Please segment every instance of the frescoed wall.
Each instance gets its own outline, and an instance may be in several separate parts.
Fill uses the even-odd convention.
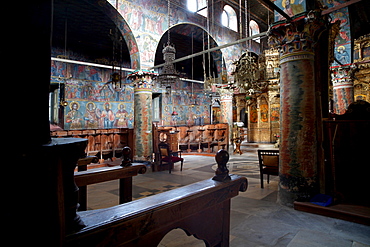
[[[109,85],[105,83],[110,80],[111,70],[82,65],[61,63],[62,62],[52,61],[52,76],[51,83],[61,83],[65,85],[65,99],[67,105],[64,109],[64,129],[68,130],[85,129],[133,128],[134,114],[134,89],[130,80],[124,80],[125,87],[120,91],[116,91]],[[166,93],[164,89],[156,87],[152,90],[158,93],[162,93],[162,120],[160,124],[165,126],[174,125],[198,125],[209,124],[211,121],[210,111],[211,107],[211,98],[204,94],[203,88],[203,84],[180,81],[172,87],[171,93]],[[179,115],[172,116],[174,110]]]
[[[339,33],[335,39],[334,48],[334,62],[330,65],[331,72],[333,91],[333,112],[336,114],[344,114],[349,106],[354,100],[354,93],[353,82],[350,75],[350,66],[352,62],[352,45],[350,27],[350,22],[349,18],[348,7],[344,7],[331,13],[330,16],[333,23],[339,24]],[[330,8],[334,7],[338,5],[347,2],[343,0],[325,0],[324,3]]]
[[[106,85],[106,82],[110,80],[111,70],[82,65],[62,63],[57,61],[52,61],[51,66],[51,83],[60,83],[64,84],[64,94],[67,105],[64,109],[64,129],[68,130],[79,129],[97,129],[120,128],[133,128],[133,88],[128,81],[124,80],[125,86],[123,90],[119,91],[114,90],[110,85]]]
[[[351,40],[350,23],[348,9],[348,7],[345,7],[333,12],[330,15],[332,19],[332,23],[339,21],[340,23],[340,30],[338,35],[335,40],[335,46],[334,55],[336,59],[332,65],[332,67],[348,65],[348,64],[352,63],[352,57],[351,50],[352,44]],[[325,4],[330,8],[346,2],[345,0],[324,0],[324,4]]]
[[[277,6],[281,9],[287,14],[291,17],[295,15],[299,14],[305,11],[306,11],[306,0],[275,0],[274,3]],[[285,20],[279,13],[275,11],[275,21]]]
[[[203,88],[203,84],[196,83],[192,84],[191,82],[184,81],[180,81],[171,88],[171,93],[163,92],[162,97],[162,118],[160,124],[164,126],[175,125],[179,126],[184,125],[199,125],[210,124],[211,120],[210,109],[211,111],[211,98],[204,94]],[[177,115],[172,115],[173,112],[177,112]],[[160,91],[162,89],[156,89]]]
[[[127,22],[133,33],[137,43],[140,56],[141,69],[149,68],[154,66],[155,53],[159,42],[164,33],[169,29],[168,22],[168,10],[167,1],[158,1],[153,4],[153,2],[149,0],[107,0],[117,10]],[[175,4],[171,4],[171,11],[170,26],[173,27],[175,25],[183,23],[191,23],[203,27],[209,32],[206,27],[206,19],[202,16],[193,13],[187,10],[185,5],[186,1]],[[218,25],[213,25],[211,35],[218,45],[222,45],[237,40],[239,36],[237,33],[227,28],[224,28]],[[246,49],[245,44],[239,44],[222,50],[223,56],[226,62],[227,70],[229,74],[232,72],[231,63],[239,57],[242,51]],[[255,47],[256,50],[260,51]]]
[[[116,91],[109,85],[104,84],[110,80],[112,70],[90,66],[52,61],[51,68],[51,83],[55,85],[64,85],[64,98],[66,105],[63,109],[63,125],[66,130],[78,129],[111,128],[133,128],[134,103],[133,96],[134,92],[130,81],[123,81],[128,84],[120,91]],[[137,69],[142,69],[154,66],[155,53],[158,48],[158,42],[168,29],[167,1],[163,0],[155,3],[149,0],[111,0],[107,1],[93,0],[86,0],[92,4],[100,6],[103,10],[115,23],[122,34],[129,50],[130,57],[123,62],[123,67]],[[161,120],[163,125],[187,125],[208,124],[211,120],[211,99],[204,94],[202,84],[180,81],[173,88],[170,96],[165,94],[164,89],[154,88],[152,92],[163,93],[162,102]],[[228,43],[237,40],[240,36],[235,32],[218,24],[212,25],[211,30],[207,30],[207,23],[203,16],[187,11],[185,1],[175,4],[171,4],[171,27],[183,23],[197,25],[210,33],[212,43],[211,47]],[[218,77],[224,70],[230,75],[233,70],[232,62],[238,59],[242,51],[246,49],[246,44],[244,43],[225,48],[212,54],[217,65]],[[98,60],[90,59],[87,54],[80,54],[76,51],[67,51],[53,46],[52,57],[58,57],[102,64],[108,64],[106,57]],[[253,40],[251,49],[259,51],[259,46]],[[121,15],[116,16],[116,8]],[[226,61],[224,69],[221,61]],[[174,110],[179,115],[172,116]],[[229,76],[229,80],[233,78]]]

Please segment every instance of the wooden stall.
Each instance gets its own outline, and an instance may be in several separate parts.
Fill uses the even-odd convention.
[[[51,134],[52,137],[64,138],[66,137],[83,138],[89,140],[85,151],[88,156],[92,155],[96,155],[100,159],[105,159],[114,157],[118,157],[122,156],[122,148],[126,146],[133,147],[133,130],[126,128],[116,128],[112,129],[96,129],[74,130],[70,130],[52,131]]]
[[[214,153],[221,149],[228,149],[229,143],[229,128],[227,123],[220,123],[218,124],[213,124],[197,126],[190,126],[168,127],[154,127],[154,136],[153,134],[154,141],[154,145],[155,153],[159,142],[164,142],[168,143],[172,151],[181,151],[185,153]]]

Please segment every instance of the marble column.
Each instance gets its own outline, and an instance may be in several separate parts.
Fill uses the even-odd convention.
[[[150,72],[144,71],[137,71],[129,75],[129,77],[134,83],[134,142],[133,153],[134,161],[139,162],[147,161],[151,161],[152,157],[153,150],[152,131],[152,78],[154,74]]]
[[[351,67],[347,66],[342,67],[331,68],[332,83],[333,85],[333,113],[340,115],[344,114],[348,108],[348,107],[354,100],[354,92],[353,81],[351,77]]]
[[[280,49],[280,73],[281,115],[280,124],[281,136],[279,174],[280,179],[279,186],[278,202],[284,205],[292,206],[294,201],[298,199],[306,199],[318,192],[317,163],[317,134],[316,123],[317,119],[316,110],[315,87],[315,71],[314,62],[315,56],[314,49],[321,33],[325,28],[325,22],[321,17],[320,12],[314,12],[309,15],[302,18],[298,18],[289,23],[274,25],[269,34],[269,43]]]

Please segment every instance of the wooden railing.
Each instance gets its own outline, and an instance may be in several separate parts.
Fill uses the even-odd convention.
[[[88,211],[77,213],[86,226],[79,231],[67,234],[64,240],[64,246],[157,246],[163,237],[172,229],[181,228],[189,235],[193,235],[197,238],[203,240],[207,246],[229,246],[230,218],[230,198],[237,196],[240,191],[247,191],[247,179],[236,175],[229,175],[226,166],[229,156],[225,150],[220,150],[216,156],[218,167],[214,178],[206,180],[186,186],[149,197],[105,209]]]
[[[146,172],[146,165],[139,163],[134,163],[131,166],[125,167],[120,166],[99,168],[79,172],[75,172],[74,176],[76,185],[79,187],[79,201],[80,205],[79,210],[83,211],[87,209],[87,199],[86,186],[103,182],[115,180],[119,180],[119,204],[132,201],[132,177]]]

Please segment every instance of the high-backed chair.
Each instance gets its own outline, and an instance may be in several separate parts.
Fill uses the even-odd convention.
[[[169,173],[171,173],[171,170],[175,162],[181,162],[181,166],[180,170],[182,171],[183,165],[183,158],[176,156],[174,156],[174,154],[178,154],[180,152],[171,152],[167,143],[162,142],[158,144],[159,156],[159,164],[162,165],[164,164],[162,163],[167,163],[169,166]]]
[[[258,150],[258,156],[259,162],[260,174],[261,188],[264,188],[263,175],[263,174],[267,174],[267,183],[269,183],[269,176],[272,175],[276,175],[276,177],[279,173],[279,150]]]

